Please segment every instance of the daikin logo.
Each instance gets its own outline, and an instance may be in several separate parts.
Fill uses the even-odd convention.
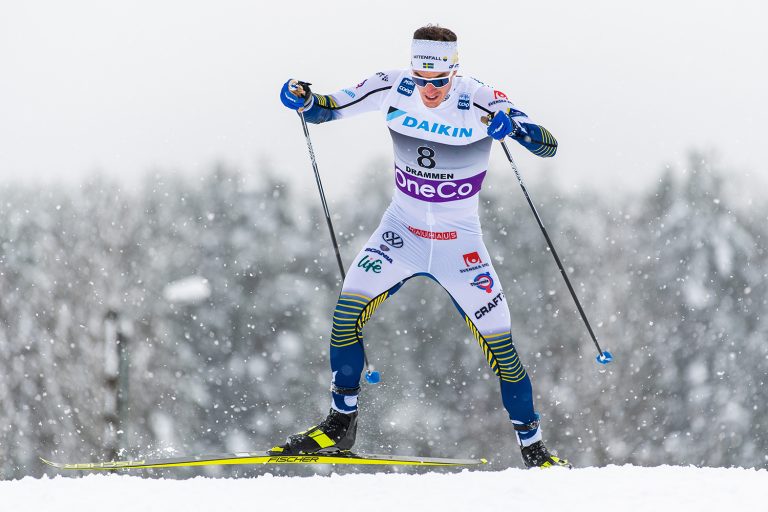
[[[420,120],[412,116],[408,115],[406,111],[390,107],[387,116],[387,122],[404,116],[402,123],[403,126],[441,135],[456,138],[468,138],[472,137],[472,128],[454,127],[440,123],[430,122],[424,120]]]
[[[424,120],[419,120],[411,116],[406,116],[402,123],[403,126],[441,135],[457,138],[468,138],[472,136],[472,128],[454,127],[440,123],[430,123]]]

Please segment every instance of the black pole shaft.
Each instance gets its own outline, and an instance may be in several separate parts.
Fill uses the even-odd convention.
[[[536,209],[528,193],[516,164],[504,140],[502,140],[501,144],[515,174],[530,207],[545,238],[551,252],[562,275],[581,316],[594,343],[598,351],[599,356],[603,356],[603,351],[600,346],[572,285],[550,238]]]
[[[322,205],[326,219],[340,272],[342,277],[342,283],[345,279],[346,275],[334,229],[332,223],[331,217],[324,192],[307,125],[304,117],[303,112],[298,112],[302,125],[312,165],[321,200]],[[370,368],[366,352],[363,344],[362,337],[359,341],[363,354],[365,365],[370,374]]]
[[[339,246],[337,241],[325,195],[311,141],[307,125],[302,111],[298,113],[300,117],[310,157],[324,212],[335,252],[336,258],[342,278],[342,282],[346,277],[344,266],[341,257]]]

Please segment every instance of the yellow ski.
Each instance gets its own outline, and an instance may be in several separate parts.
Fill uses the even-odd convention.
[[[471,466],[487,464],[487,460],[483,458],[475,459],[439,458],[383,455],[379,454],[358,454],[346,452],[323,454],[289,455],[271,455],[266,452],[246,452],[242,453],[205,455],[186,457],[147,459],[131,461],[120,461],[81,463],[59,463],[40,458],[44,463],[55,468],[65,470],[107,470],[184,467],[222,465],[302,464],[308,465],[325,464],[366,465],[400,465],[449,467],[454,466]]]

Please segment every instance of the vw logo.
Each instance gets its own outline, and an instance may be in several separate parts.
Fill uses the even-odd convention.
[[[382,234],[382,238],[387,244],[394,248],[401,248],[404,244],[402,237],[398,234],[392,231],[388,231]]]

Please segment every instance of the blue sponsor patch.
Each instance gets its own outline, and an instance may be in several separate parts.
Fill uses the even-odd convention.
[[[398,93],[406,96],[410,96],[414,93],[415,84],[412,79],[407,78],[403,78],[397,88]]]
[[[466,93],[462,93],[459,95],[458,104],[458,109],[463,110],[469,110],[470,108],[470,95]]]

